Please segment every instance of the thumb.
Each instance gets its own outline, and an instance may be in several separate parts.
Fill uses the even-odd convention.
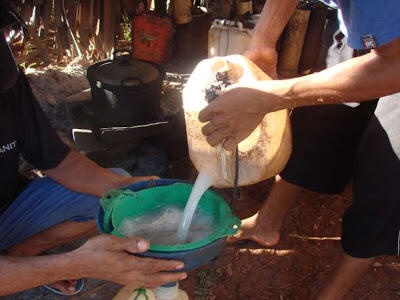
[[[126,238],[122,241],[121,245],[121,249],[131,253],[137,253],[144,252],[148,250],[150,245],[148,241],[143,239],[132,237],[134,238]]]

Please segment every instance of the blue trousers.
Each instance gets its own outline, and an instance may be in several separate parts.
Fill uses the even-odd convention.
[[[35,180],[29,184],[27,188],[22,192],[0,216],[0,252],[4,251],[36,234],[65,221],[84,222],[95,219],[99,208],[99,198],[95,196],[80,193],[72,191],[59,184],[48,177]],[[124,169],[113,169],[114,172],[122,175],[131,176]]]

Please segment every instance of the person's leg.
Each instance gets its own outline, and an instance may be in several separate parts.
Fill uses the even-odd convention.
[[[45,244],[59,244],[61,239],[68,238],[76,234],[76,228],[72,228],[72,232],[66,231],[65,235],[58,230],[56,234],[52,233],[54,226],[67,222],[76,223],[75,227],[86,224],[87,221],[95,219],[99,206],[99,201],[98,197],[78,193],[71,191],[48,178],[43,178],[34,181],[26,188],[0,216],[0,251],[12,250],[16,252],[18,248],[25,243],[32,245],[32,240],[36,240],[35,236],[42,237],[37,239],[38,243],[43,244],[37,248],[43,248]],[[50,230],[51,236],[45,231]],[[89,229],[85,228],[82,230],[85,232]],[[50,238],[56,240],[50,242]],[[89,226],[93,228],[93,223]],[[55,236],[60,233],[60,237]],[[24,250],[18,250],[20,252]]]
[[[0,252],[5,251],[22,254],[40,252],[44,250],[81,237],[96,233],[95,219],[100,205],[98,197],[93,196],[72,191],[55,182],[49,178],[42,178],[34,181],[23,191],[19,195],[8,208],[7,210],[0,215]],[[129,176],[129,173],[121,169],[110,169],[119,174]],[[29,245],[33,250],[25,249],[24,245]]]
[[[367,272],[374,261],[374,258],[355,258],[350,256],[344,253],[343,256],[335,273],[330,283],[326,286],[318,296],[316,300],[338,300],[343,298],[353,287],[362,277]]]
[[[228,238],[228,242],[234,242],[240,240],[252,240],[266,247],[273,246],[278,243],[280,235],[279,233],[282,223],[287,212],[293,205],[302,188],[298,186],[285,181],[280,176],[276,176],[274,185],[273,186],[266,202],[258,213],[249,218],[242,221],[241,228],[236,235]]]
[[[400,116],[400,94],[389,97],[393,99],[380,99],[375,113],[376,117],[372,119],[362,138],[356,160],[354,176],[354,193],[353,204],[345,213],[342,223],[342,246],[345,253],[332,279],[320,294],[319,299],[340,299],[349,292],[358,281],[369,269],[375,257],[382,255],[400,255],[400,202],[398,198],[400,191],[398,180],[400,176],[400,128],[399,124]]]
[[[7,255],[14,256],[35,256],[49,249],[51,249],[63,244],[74,241],[78,239],[91,236],[97,234],[96,224],[94,220],[84,222],[79,222],[67,221],[56,225],[37,234],[6,250]]]

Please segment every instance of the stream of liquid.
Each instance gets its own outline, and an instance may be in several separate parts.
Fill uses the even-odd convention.
[[[188,233],[192,223],[193,217],[195,213],[198,204],[202,196],[208,188],[212,186],[213,182],[212,177],[205,172],[201,171],[198,176],[193,187],[184,211],[179,223],[177,232],[177,236],[180,243],[185,243],[187,240]]]

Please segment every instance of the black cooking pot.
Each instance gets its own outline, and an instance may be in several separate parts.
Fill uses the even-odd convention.
[[[133,126],[148,123],[158,119],[160,114],[161,86],[165,76],[165,72],[161,66],[150,62],[131,59],[130,51],[123,51],[130,53],[122,56],[122,50],[114,53],[114,59],[99,62],[89,67],[87,71],[87,77],[91,87],[92,101],[93,110],[95,115],[96,126],[101,127]]]

